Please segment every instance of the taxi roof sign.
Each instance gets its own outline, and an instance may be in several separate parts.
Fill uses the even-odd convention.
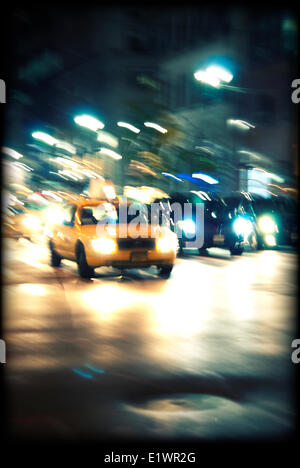
[[[91,179],[89,185],[88,194],[90,198],[97,199],[106,199],[111,200],[116,199],[116,194],[115,187],[112,181],[110,180],[104,181],[106,180],[98,179]]]

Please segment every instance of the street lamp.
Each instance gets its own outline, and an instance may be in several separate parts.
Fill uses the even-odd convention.
[[[216,65],[208,66],[205,70],[200,70],[194,73],[195,79],[202,82],[210,85],[214,87],[218,88],[222,86],[222,82],[228,83],[232,81],[233,75],[229,71],[222,67]]]

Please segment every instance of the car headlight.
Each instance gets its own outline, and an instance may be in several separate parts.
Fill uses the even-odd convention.
[[[110,254],[114,253],[117,249],[117,245],[115,240],[107,238],[102,238],[98,239],[95,239],[91,240],[91,245],[94,250],[102,254]]]
[[[176,252],[178,247],[178,240],[176,235],[170,231],[170,233],[162,235],[162,236],[157,238],[156,243],[156,249],[158,252],[165,253],[172,252],[172,251]]]
[[[258,226],[260,230],[264,233],[269,234],[273,233],[277,230],[277,226],[273,219],[269,216],[262,216],[258,221]]]
[[[253,228],[251,221],[249,219],[241,218],[243,217],[239,217],[234,221],[233,226],[233,228],[236,234],[238,235],[242,235],[247,236],[252,232]]]
[[[23,225],[33,230],[37,231],[41,229],[41,222],[37,216],[31,215],[26,215],[23,219],[22,224],[23,222]]]
[[[182,229],[185,233],[186,234],[195,234],[196,232],[196,225],[194,221],[190,219],[186,219],[188,220],[184,220],[178,221],[178,225],[180,229]]]
[[[267,246],[272,247],[276,246],[276,240],[275,236],[271,234],[268,234],[264,236],[264,240],[267,245]]]

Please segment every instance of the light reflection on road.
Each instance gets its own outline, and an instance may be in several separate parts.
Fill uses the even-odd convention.
[[[227,431],[238,434],[240,429],[245,435],[252,431],[271,431],[274,418],[278,423],[278,429],[292,426],[293,413],[291,395],[290,344],[296,329],[296,314],[294,308],[296,285],[296,256],[290,253],[271,251],[251,253],[235,258],[216,252],[204,258],[189,254],[178,259],[169,281],[158,278],[154,269],[126,271],[123,276],[106,268],[90,281],[80,280],[74,263],[66,261],[60,270],[48,266],[49,256],[46,247],[23,241],[10,243],[4,266],[4,289],[5,307],[4,326],[9,357],[6,367],[9,377],[27,381],[30,386],[32,373],[62,372],[63,385],[69,385],[70,373],[76,380],[76,386],[85,381],[95,384],[95,392],[83,402],[87,424],[96,429],[98,422],[94,419],[100,410],[100,393],[108,406],[115,403],[110,390],[119,392],[117,399],[123,402],[114,407],[114,418],[124,420],[124,428],[109,428],[116,433],[125,433],[126,420],[132,422],[131,434],[137,434],[141,423],[145,433],[188,437],[195,433],[210,437],[217,436]],[[245,385],[250,403],[231,401],[217,394],[222,386],[235,394],[240,392],[236,383],[229,383],[232,378],[257,382],[257,392]],[[170,397],[145,398],[144,403],[126,402],[126,388],[132,384],[137,394],[139,388],[152,388],[175,393]],[[212,380],[210,390],[216,392],[215,396],[189,395],[193,380],[201,378]],[[264,382],[273,381],[260,400],[255,396]],[[180,394],[176,379],[185,374],[184,394]],[[117,379],[117,385],[107,385],[104,395],[103,386],[108,379]],[[34,386],[31,391],[39,395],[37,400],[43,397]],[[68,394],[64,392],[59,398],[67,402]],[[205,392],[206,386],[199,385],[199,392]],[[198,392],[196,383],[192,392]],[[54,379],[49,385],[57,385]]]

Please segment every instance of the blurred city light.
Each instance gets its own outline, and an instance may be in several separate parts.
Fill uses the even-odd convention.
[[[200,173],[193,173],[192,176],[194,178],[200,179],[210,184],[218,184],[219,182],[218,180],[206,174]]]
[[[2,147],[2,153],[6,154],[10,156],[15,159],[19,159],[23,157],[23,155],[12,149],[7,147]]]
[[[268,174],[270,175],[271,179],[272,179],[280,183],[282,183],[286,180],[285,179],[273,173]]]
[[[104,125],[102,122],[95,118],[89,115],[79,115],[81,116],[76,116],[74,119],[75,123],[79,125],[87,128],[91,130],[96,132],[100,129],[104,129]]]
[[[175,180],[180,181],[178,182],[183,182],[182,179],[179,178],[172,174],[164,172],[160,173],[164,176],[166,176],[174,179]]]
[[[168,130],[155,123],[149,122],[144,122],[144,125],[147,127],[155,129],[160,132],[163,133],[167,133],[168,131]]]
[[[255,128],[255,126],[245,121],[237,119],[236,120],[232,119],[227,119],[227,124],[236,126],[242,129],[249,130],[251,128]]]
[[[211,199],[207,193],[203,191],[200,190],[200,191],[191,190],[190,192],[195,194],[204,200],[208,200],[211,201]]]
[[[251,158],[258,159],[262,159],[263,157],[258,153],[253,152],[244,150],[239,150],[238,153],[243,154],[249,155]]]
[[[115,189],[113,185],[104,185],[103,188],[103,190],[107,199],[112,199],[116,198],[116,194]]]
[[[117,124],[118,126],[126,128],[130,130],[135,133],[140,133],[140,129],[139,129],[136,127],[128,123],[124,122],[118,122]]]
[[[196,151],[197,150],[200,150],[206,152],[210,154],[214,154],[214,150],[213,152],[210,148],[202,146],[195,146]]]
[[[122,159],[122,156],[119,154],[107,148],[101,148],[99,152],[98,153],[107,155],[117,160]]]
[[[44,190],[43,189],[42,194],[50,197],[56,200],[57,201],[61,202],[63,199],[54,193],[49,191]]]
[[[72,160],[73,159],[68,159],[67,157],[63,158],[62,157],[59,157],[55,158],[49,158],[49,160],[55,162],[59,164],[66,165],[72,167],[78,167],[78,163],[77,162]]]
[[[14,166],[17,166],[29,172],[34,170],[33,169],[33,168],[23,163],[19,162],[10,163]]]
[[[66,142],[62,140],[57,140],[55,144],[56,147],[59,148],[64,149],[70,153],[72,154],[76,154],[76,148],[72,145],[71,144]]]
[[[119,142],[117,138],[110,134],[110,133],[102,131],[100,131],[98,132],[97,141],[98,141],[102,143],[105,143],[112,147],[116,148],[119,146]]]
[[[273,173],[271,173],[261,168],[255,167],[253,167],[252,170],[255,171],[264,172],[262,173],[266,174],[266,177],[271,178],[271,179],[276,181],[280,183],[282,183],[286,180],[285,179]],[[272,184],[267,184],[270,185]]]
[[[55,138],[48,134],[43,132],[38,132],[40,131],[32,133],[32,137],[43,142],[52,146],[56,144],[57,144],[57,140]]]

